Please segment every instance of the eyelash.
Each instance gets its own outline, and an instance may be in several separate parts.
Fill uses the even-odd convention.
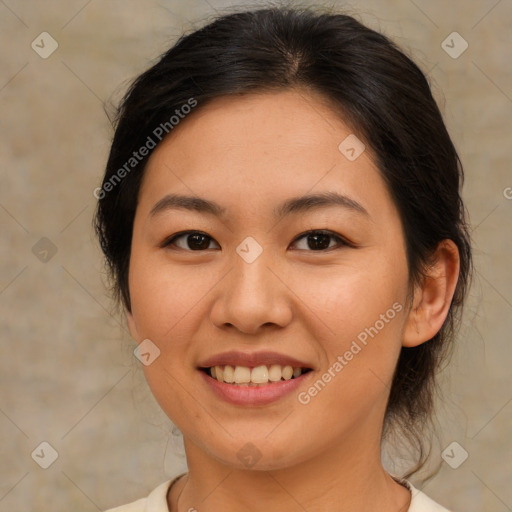
[[[313,250],[306,250],[306,252],[326,252],[344,247],[354,247],[356,246],[334,232],[327,230],[311,230],[300,234],[296,237],[292,243],[295,243],[301,239],[306,237],[309,235],[327,235],[332,238],[337,240],[339,246],[329,247],[325,249]],[[179,238],[189,235],[195,235],[193,234],[201,235],[211,240],[215,240],[204,232],[198,231],[185,231],[178,233],[167,239],[160,246],[164,248],[171,246]],[[186,251],[187,252],[203,252],[210,249],[200,250],[185,249],[178,247],[177,249]]]

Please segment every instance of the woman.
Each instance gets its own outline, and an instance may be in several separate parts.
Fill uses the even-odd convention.
[[[424,463],[425,427],[431,416],[436,372],[451,345],[471,274],[471,250],[460,191],[464,172],[424,76],[417,66],[385,37],[345,15],[308,9],[268,8],[222,16],[200,30],[183,37],[132,85],[121,105],[102,187],[97,190],[96,229],[112,276],[116,298],[122,303],[150,389],[163,410],[183,434],[189,472],[159,486],[147,497],[112,511],[171,511],[266,510],[426,512],[447,510],[413,487],[407,478]],[[381,461],[381,442],[393,432],[420,447],[417,463],[406,475],[389,475]]]

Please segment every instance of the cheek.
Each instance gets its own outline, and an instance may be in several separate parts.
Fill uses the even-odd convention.
[[[323,293],[309,295],[311,302],[307,305],[317,312],[321,323],[328,326],[328,330],[317,331],[326,333],[317,341],[322,345],[324,359],[323,364],[325,370],[331,370],[325,377],[333,393],[333,400],[340,401],[336,395],[343,387],[344,401],[359,400],[363,394],[363,401],[371,400],[367,390],[379,387],[374,392],[379,393],[384,384],[391,381],[401,346],[402,334],[405,318],[405,301],[407,289],[407,269],[405,259],[399,253],[385,261],[382,257],[368,258],[366,264],[332,271],[329,279],[321,281],[315,280]],[[306,284],[302,292],[306,292]],[[327,392],[325,398],[329,400]]]
[[[401,334],[404,318],[404,305],[390,294],[359,295],[357,299],[364,299],[364,307],[350,295],[345,293],[338,296],[339,313],[331,325],[336,334],[323,339],[325,362],[315,379],[297,398],[306,415],[304,421],[313,428],[340,434],[366,422],[378,421],[384,410],[401,347]]]
[[[399,352],[401,348],[401,335],[404,318],[403,314],[404,306],[402,302],[397,299],[397,295],[388,292],[354,296],[346,294],[339,298],[337,316],[331,316],[330,326],[335,334],[327,338],[324,345],[327,356],[327,367],[331,369],[336,362],[340,363],[334,368],[339,374],[351,379],[352,384],[357,381],[363,383],[372,379],[371,375],[372,371],[385,382],[391,379]],[[362,385],[353,387],[364,391],[366,386]]]
[[[212,286],[212,275],[204,275],[199,268],[190,266],[182,269],[162,263],[161,258],[142,258],[135,253],[130,264],[130,291],[132,302],[132,310],[137,323],[140,335],[162,341],[177,336],[186,326],[197,307],[200,300]]]
[[[207,283],[202,284],[200,278],[191,283],[190,272],[177,272],[176,268],[151,262],[150,258],[139,258],[136,254],[131,262],[130,275],[130,289],[132,297],[132,312],[141,339],[150,339],[159,349],[159,356],[149,365],[142,366],[149,388],[162,409],[179,428],[187,428],[183,421],[196,421],[198,413],[190,404],[190,395],[194,396],[195,391],[190,380],[191,339],[195,338],[195,329],[199,321],[198,315],[202,314],[200,298],[208,291]],[[184,392],[185,386],[189,392]]]
[[[373,325],[391,308],[389,315],[395,318],[396,312],[392,307],[396,301],[403,305],[407,289],[407,268],[397,258],[394,265],[384,262],[381,257],[373,258],[366,257],[363,264],[341,265],[316,271],[298,273],[293,281],[289,280],[290,286],[302,300],[303,304],[316,313],[319,319],[327,326],[333,339],[346,339]]]

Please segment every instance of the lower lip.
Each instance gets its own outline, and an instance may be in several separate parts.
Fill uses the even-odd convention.
[[[204,371],[198,370],[205,382],[215,394],[226,401],[235,405],[250,406],[265,405],[274,402],[283,397],[290,394],[303,384],[312,372],[312,370],[296,378],[277,382],[266,385],[254,386],[242,386],[220,382],[206,374]]]

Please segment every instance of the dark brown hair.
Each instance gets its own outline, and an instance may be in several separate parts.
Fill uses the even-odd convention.
[[[405,235],[411,289],[427,273],[432,254],[441,240],[450,239],[457,245],[460,256],[460,275],[448,316],[441,330],[430,340],[414,348],[402,348],[393,381],[386,413],[386,431],[390,424],[399,429],[419,450],[417,466],[408,476],[422,465],[424,457],[423,426],[431,417],[436,373],[452,344],[472,272],[470,240],[460,193],[463,180],[462,166],[425,77],[420,68],[384,35],[366,27],[351,16],[308,8],[272,7],[223,15],[202,28],[180,38],[156,63],[133,82],[120,105],[114,122],[115,132],[97,206],[95,226],[107,262],[115,296],[130,311],[128,274],[133,223],[141,180],[151,151],[136,161],[130,161],[134,151],[157,139],[158,127],[165,127],[165,134],[175,128],[170,119],[183,113],[183,107],[192,99],[198,103],[189,116],[216,97],[299,87],[319,92],[372,151],[379,169],[398,209]]]

